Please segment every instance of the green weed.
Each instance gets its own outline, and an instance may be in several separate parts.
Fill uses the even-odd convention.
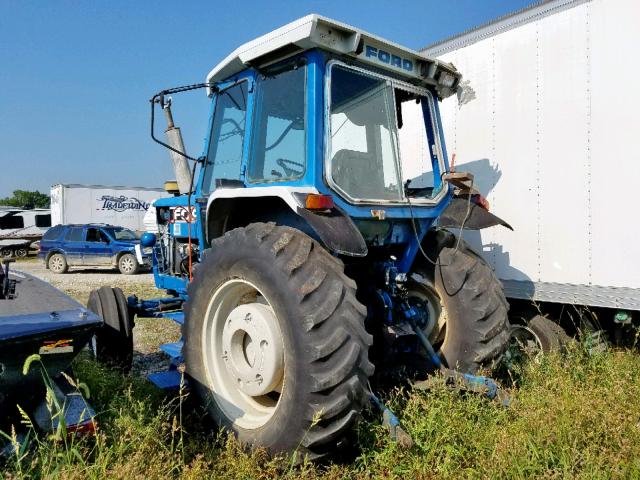
[[[625,350],[595,351],[587,344],[575,342],[566,354],[544,356],[522,364],[511,408],[504,408],[476,395],[456,393],[437,383],[430,391],[395,391],[385,398],[415,442],[414,448],[407,450],[392,442],[377,418],[362,422],[358,431],[360,454],[349,463],[316,465],[307,462],[292,468],[291,458],[268,458],[264,451],[247,452],[230,436],[213,430],[193,399],[184,391],[168,396],[156,390],[145,379],[123,377],[86,359],[77,360],[75,368],[76,375],[88,386],[100,423],[95,437],[77,439],[72,443],[45,441],[34,443],[30,450],[21,450],[20,459],[7,461],[3,468],[7,478],[137,478],[154,479],[183,478],[241,479],[308,478],[312,479],[433,478],[640,478],[640,358],[636,352]]]

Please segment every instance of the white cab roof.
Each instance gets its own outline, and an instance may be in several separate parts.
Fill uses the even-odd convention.
[[[329,19],[316,14],[311,14],[288,24],[239,47],[211,70],[206,80],[210,84],[225,80],[249,67],[263,67],[306,50],[317,48],[351,56],[369,64],[389,70],[425,84],[436,86],[441,97],[445,97],[453,94],[461,76],[451,64],[428,57],[421,53],[373,35],[346,24]]]

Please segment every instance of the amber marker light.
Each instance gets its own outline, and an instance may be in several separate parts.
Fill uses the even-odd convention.
[[[314,194],[308,194],[305,201],[305,207],[310,210],[323,210],[330,209],[334,207],[334,203],[332,195]]]

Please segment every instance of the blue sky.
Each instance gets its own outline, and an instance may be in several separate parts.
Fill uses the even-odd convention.
[[[149,99],[156,91],[173,86],[202,82],[209,69],[239,45],[299,17],[315,12],[343,21],[412,48],[419,48],[530,4],[532,0],[495,0],[347,1],[341,0],[284,2],[275,0],[234,2],[104,1],[52,1],[0,0],[0,198],[17,189],[37,189],[47,192],[54,183],[84,183],[158,187],[172,175],[168,153],[149,138]],[[201,153],[208,111],[208,101],[203,91],[175,96],[174,114],[177,124],[182,128],[188,153],[196,157]]]

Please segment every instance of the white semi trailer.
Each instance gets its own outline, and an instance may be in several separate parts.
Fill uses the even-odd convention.
[[[169,196],[164,189],[156,188],[70,184],[66,185],[58,184],[51,187],[51,208],[52,224],[71,224],[102,223],[121,226],[138,231],[144,231],[144,216],[153,201],[159,198]]]
[[[506,297],[623,310],[618,316],[640,310],[640,222],[637,214],[640,176],[640,150],[637,146],[639,132],[640,90],[636,84],[640,71],[636,57],[640,39],[640,3],[636,0],[551,0],[534,6],[425,48],[422,53],[453,63],[464,76],[457,100],[454,96],[444,101],[440,110],[450,159],[455,154],[456,168],[474,173],[477,188],[489,199],[492,210],[513,225],[514,232],[495,226],[472,238],[505,285]]]

